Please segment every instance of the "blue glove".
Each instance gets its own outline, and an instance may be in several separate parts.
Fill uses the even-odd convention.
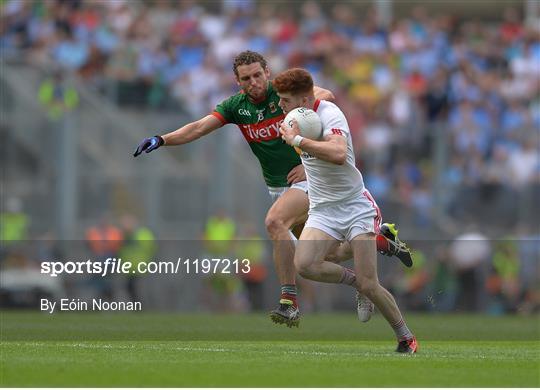
[[[135,157],[139,156],[144,150],[147,154],[154,150],[158,148],[164,144],[164,140],[161,136],[157,135],[150,138],[145,138],[138,146],[133,155]]]

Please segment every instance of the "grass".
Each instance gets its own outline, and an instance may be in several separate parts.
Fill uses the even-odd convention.
[[[259,315],[91,314],[46,315],[33,313],[3,312],[1,318],[0,386],[99,386],[252,387],[464,387],[540,387],[540,333],[538,317],[511,317],[407,315],[408,323],[418,337],[421,351],[412,357],[394,354],[395,343],[390,329],[379,315],[366,324],[359,324],[352,314],[311,315],[303,317],[300,329],[289,329],[272,325],[265,315]]]

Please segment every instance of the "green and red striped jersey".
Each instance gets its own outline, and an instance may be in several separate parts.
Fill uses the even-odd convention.
[[[293,148],[282,141],[279,128],[285,116],[278,104],[279,97],[269,82],[266,99],[258,104],[252,103],[244,92],[234,95],[217,105],[213,115],[220,119],[223,124],[232,123],[237,125],[260,163],[266,184],[271,187],[288,187],[287,176],[291,169],[301,163],[300,157]]]

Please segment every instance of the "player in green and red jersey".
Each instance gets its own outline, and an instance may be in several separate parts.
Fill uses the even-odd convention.
[[[237,83],[241,89],[239,93],[218,104],[214,112],[196,121],[187,124],[167,134],[144,139],[135,151],[134,156],[140,155],[143,151],[148,153],[164,145],[182,145],[193,141],[229,123],[237,124],[260,163],[263,175],[274,203],[268,212],[265,221],[266,228],[273,243],[273,256],[277,275],[281,285],[280,306],[271,312],[271,318],[275,322],[297,327],[299,318],[299,313],[296,297],[296,273],[293,261],[294,255],[294,244],[290,230],[296,226],[300,226],[306,221],[309,204],[305,173],[299,156],[294,149],[282,142],[279,127],[285,116],[278,104],[279,98],[269,81],[270,73],[265,58],[259,54],[251,51],[244,51],[235,58],[233,68]],[[384,253],[391,256],[411,255],[405,245],[398,240],[397,233],[382,240],[381,243]],[[315,87],[314,93],[318,99],[333,100],[333,93],[324,89]]]

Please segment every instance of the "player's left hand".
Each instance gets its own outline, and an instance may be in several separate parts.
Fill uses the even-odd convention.
[[[292,127],[288,126],[285,122],[282,123],[280,127],[280,133],[282,134],[282,138],[287,144],[292,145],[295,136],[300,134],[300,132],[297,121],[293,119],[292,123]]]
[[[288,184],[294,184],[306,180],[306,176],[305,171],[303,164],[300,164],[296,166],[288,173],[287,180]]]

